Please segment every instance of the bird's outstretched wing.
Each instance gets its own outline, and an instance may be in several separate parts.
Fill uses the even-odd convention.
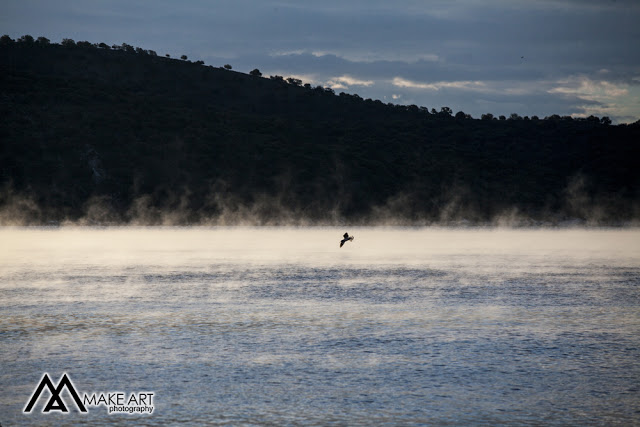
[[[345,241],[346,240],[342,240],[340,243],[340,248],[344,245]]]
[[[344,239],[348,239],[349,237],[348,233],[346,233],[343,235]]]

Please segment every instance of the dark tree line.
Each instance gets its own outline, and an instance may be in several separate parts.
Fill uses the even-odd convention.
[[[140,220],[146,223],[161,223],[165,212],[178,212],[176,223],[193,223],[235,214],[267,222],[289,221],[293,218],[321,222],[372,220],[386,216],[420,222],[465,220],[481,224],[511,211],[534,220],[560,221],[574,219],[610,224],[636,219],[640,212],[640,173],[637,167],[640,151],[640,124],[613,126],[608,118],[528,117],[483,115],[479,120],[444,106],[438,110],[419,106],[389,104],[279,76],[264,78],[258,68],[247,74],[230,71],[232,67],[210,67],[200,61],[174,60],[124,43],[117,47],[65,39],[59,44],[26,35],[15,41],[6,36],[0,37],[0,68],[2,79],[0,135],[0,221],[21,214],[31,224],[87,217],[99,222]]]

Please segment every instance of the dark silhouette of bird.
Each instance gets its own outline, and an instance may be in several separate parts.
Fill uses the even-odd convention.
[[[354,240],[354,236],[349,236],[348,233],[346,233],[342,236],[344,237],[342,241],[341,239],[340,246],[341,247],[343,246],[345,242],[349,241],[353,241]]]

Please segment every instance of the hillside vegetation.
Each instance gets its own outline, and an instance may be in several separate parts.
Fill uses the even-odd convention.
[[[26,36],[15,42],[5,35],[0,42],[0,224],[44,224],[71,221],[87,224],[221,224],[462,223],[481,224],[509,221],[523,223],[577,221],[595,224],[621,224],[640,218],[640,124],[613,126],[608,118],[532,117],[493,118],[489,113],[478,119],[449,109],[387,104],[277,76],[261,76],[258,70],[245,74],[184,59],[173,59],[127,45],[112,47],[68,40],[58,45]]]

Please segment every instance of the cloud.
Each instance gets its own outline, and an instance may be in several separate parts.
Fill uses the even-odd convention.
[[[361,86],[368,87],[374,84],[374,80],[363,80],[352,77],[347,75],[344,75],[339,77],[335,77],[327,81],[326,85],[335,89],[347,89],[351,86]]]
[[[604,80],[596,80],[583,75],[577,75],[558,81],[552,88],[547,91],[551,94],[555,94],[576,99],[576,112],[571,115],[579,117],[591,115],[608,115],[616,117],[632,117],[633,113],[638,111],[639,101],[632,101],[632,99],[637,99],[638,88],[634,88],[625,83],[621,83]],[[629,96],[631,91],[635,92],[632,97]],[[608,73],[600,73],[605,75]]]
[[[558,86],[549,90],[549,93],[557,93],[576,96],[587,100],[608,99],[614,99],[628,94],[628,87],[603,80],[598,81],[593,80],[586,76],[572,76],[569,78],[558,82]]]
[[[476,91],[487,91],[489,89],[486,83],[479,81],[443,81],[432,83],[424,83],[416,82],[398,77],[393,77],[392,84],[397,87],[416,89],[433,90],[437,91],[443,89],[456,89]]]

